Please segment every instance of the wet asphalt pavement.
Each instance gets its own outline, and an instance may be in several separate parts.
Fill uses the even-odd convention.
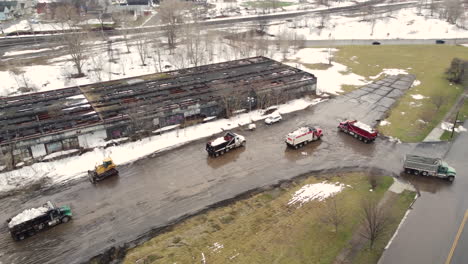
[[[389,107],[388,95],[394,90],[406,90],[399,86],[405,79],[409,87],[412,82],[412,76],[401,76],[382,81],[380,88],[376,87],[336,98],[296,113],[285,115],[282,122],[269,126],[258,121],[256,131],[234,130],[247,138],[247,146],[230,152],[217,159],[209,158],[204,148],[205,140],[194,142],[179,148],[140,160],[132,164],[119,167],[120,176],[108,179],[96,185],[91,185],[86,179],[38,194],[22,194],[0,199],[0,222],[24,209],[40,205],[49,199],[59,204],[70,204],[74,214],[74,220],[41,233],[20,242],[14,242],[9,235],[5,224],[0,227],[0,260],[3,264],[12,263],[81,263],[113,246],[117,246],[135,239],[154,228],[164,226],[185,215],[197,212],[217,202],[234,197],[248,190],[277,183],[308,172],[355,168],[365,170],[376,168],[385,170],[386,174],[396,176],[400,174],[404,154],[415,151],[426,152],[443,152],[448,148],[448,144],[397,144],[380,137],[373,144],[365,144],[337,130],[336,126],[340,120],[354,117],[372,123],[384,117],[385,111],[380,111],[384,100]],[[304,124],[317,124],[325,131],[323,139],[298,150],[287,149],[283,140],[287,133]],[[422,182],[435,194],[450,192],[451,186],[435,181]],[[441,202],[437,195],[434,200],[444,207],[448,201]],[[366,90],[358,100],[352,96]],[[389,93],[378,96],[373,95],[381,93],[381,87]],[[447,225],[452,225],[453,221],[441,221]],[[458,184],[458,178],[454,187],[461,188]]]
[[[421,195],[417,200],[397,236],[383,256],[379,264],[408,263],[414,264],[445,263],[465,213],[468,208],[468,200],[467,196],[468,184],[468,133],[461,133],[448,151],[445,160],[457,170],[456,181],[452,184],[436,179],[416,177],[406,177],[410,182],[414,182]],[[450,263],[455,264],[468,264],[468,231],[464,229]],[[465,128],[468,128],[468,123],[464,123]]]

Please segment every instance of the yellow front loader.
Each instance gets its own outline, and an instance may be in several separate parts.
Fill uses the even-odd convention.
[[[90,182],[94,184],[101,180],[110,176],[117,175],[118,175],[118,170],[117,172],[116,166],[113,162],[111,158],[105,158],[102,163],[101,165],[96,165],[94,170],[88,170],[88,174]]]

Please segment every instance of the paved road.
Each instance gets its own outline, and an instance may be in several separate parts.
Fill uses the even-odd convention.
[[[398,235],[383,256],[379,264],[408,263],[414,264],[445,263],[461,222],[468,207],[468,200],[466,195],[468,188],[468,133],[461,133],[448,151],[445,160],[457,170],[457,177],[453,185],[434,179],[407,178],[411,181],[418,180],[417,186],[421,195],[414,204],[413,209],[399,231]],[[468,234],[464,231],[451,263],[456,264],[463,264],[468,263]],[[468,127],[467,122],[464,127]]]
[[[400,172],[403,155],[415,148],[414,144],[397,144],[381,138],[372,144],[365,144],[336,130],[338,120],[352,116],[369,121],[381,118],[384,112],[383,102],[388,105],[387,96],[378,94],[404,91],[403,82],[409,87],[414,77],[408,75],[381,80],[379,85],[367,86],[348,95],[340,97],[299,112],[287,115],[284,121],[269,127],[259,122],[256,132],[239,131],[247,137],[247,147],[229,153],[218,159],[208,158],[204,148],[204,140],[120,167],[120,176],[106,180],[95,186],[84,180],[41,193],[20,194],[0,200],[0,223],[21,209],[38,206],[48,200],[53,200],[60,204],[70,204],[75,216],[72,222],[46,231],[19,243],[13,242],[5,226],[0,227],[0,261],[4,263],[76,263],[85,261],[112,246],[117,246],[134,239],[156,227],[163,226],[184,215],[196,212],[212,204],[235,196],[245,191],[272,184],[307,172],[352,167],[366,169],[375,167],[387,170],[389,174]],[[323,140],[309,145],[298,151],[287,149],[283,141],[283,136],[300,124],[318,124],[326,131]],[[354,98],[360,93],[362,98]]]

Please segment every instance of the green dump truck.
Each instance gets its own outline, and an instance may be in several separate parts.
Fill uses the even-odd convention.
[[[72,214],[71,210],[69,206],[65,206],[57,207],[52,202],[48,201],[47,203],[40,207],[36,208],[27,209],[15,216],[7,220],[8,228],[10,233],[14,240],[22,240],[29,236],[36,234],[38,232],[59,224],[68,222],[71,218]]]
[[[420,156],[416,155],[408,154],[405,158],[404,165],[404,169],[406,173],[410,174],[426,176],[432,176],[440,178],[446,179],[451,182],[453,182],[456,176],[456,170],[452,167],[449,166],[446,162],[439,158],[433,158]]]

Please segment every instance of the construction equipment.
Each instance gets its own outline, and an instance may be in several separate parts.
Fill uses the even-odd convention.
[[[372,142],[376,139],[378,135],[378,131],[374,129],[368,125],[363,123],[356,120],[347,120],[343,122],[339,122],[338,128],[345,133],[346,133],[366,143]]]
[[[224,153],[228,152],[232,149],[243,146],[245,146],[246,142],[245,138],[242,136],[238,134],[232,132],[228,132],[222,137],[220,137],[206,144],[206,149],[210,157],[217,157],[224,154]]]
[[[322,129],[311,126],[303,126],[305,127],[300,127],[294,131],[288,134],[285,139],[286,144],[291,147],[297,149],[304,146],[313,141],[320,140],[323,135]]]
[[[27,209],[15,216],[7,220],[8,228],[13,239],[18,240],[22,240],[29,236],[31,236],[50,227],[57,225],[61,223],[66,223],[72,218],[72,214],[71,210],[69,206],[64,206],[58,207],[52,202],[49,201],[41,207],[35,208]]]
[[[88,174],[90,182],[94,184],[106,178],[114,175],[118,175],[118,172],[115,165],[110,157],[104,159],[102,164],[100,165],[96,165],[94,171],[90,170],[88,170]]]
[[[407,154],[405,158],[403,167],[406,173],[409,174],[438,177],[439,178],[445,179],[451,182],[453,182],[456,176],[456,170],[452,167],[449,166],[446,162],[439,158],[427,157],[415,155]]]

